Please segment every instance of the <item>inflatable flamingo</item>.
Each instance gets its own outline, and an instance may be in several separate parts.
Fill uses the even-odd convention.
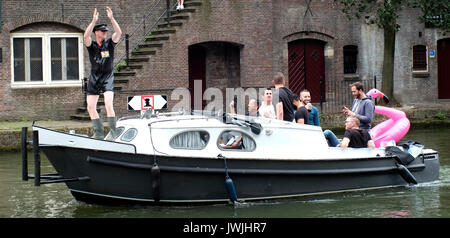
[[[389,142],[393,140],[397,142],[404,136],[406,135],[410,127],[410,122],[403,111],[398,110],[391,108],[380,106],[375,106],[375,113],[384,115],[391,118],[377,125],[371,129],[372,133],[374,142],[376,147],[380,147],[380,145],[384,145]],[[380,91],[376,89],[372,89],[365,94],[373,98],[380,97],[387,103],[389,103],[389,98]]]

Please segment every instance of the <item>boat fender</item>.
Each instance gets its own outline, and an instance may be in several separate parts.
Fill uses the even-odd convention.
[[[226,157],[222,156],[224,155],[219,154],[217,157],[224,160],[225,168],[225,174],[226,172],[225,181],[226,188],[228,195],[228,196],[231,202],[234,203],[237,201],[237,197],[236,190],[234,184],[232,180],[229,176],[228,171],[226,160]]]
[[[160,200],[160,169],[158,165],[156,164],[155,163],[151,169],[152,185],[152,192],[153,198],[155,202],[159,202]]]
[[[237,201],[237,196],[233,181],[232,180],[229,176],[226,176],[225,181],[228,194],[228,196],[231,202],[234,203]]]
[[[387,156],[393,156],[395,160],[399,163],[403,165],[407,165],[414,161],[415,158],[409,153],[407,152],[402,151],[401,149],[396,146],[389,146],[385,148],[385,152]]]
[[[416,179],[408,169],[403,165],[397,163],[397,168],[399,173],[404,180],[409,183],[416,184],[418,183]]]

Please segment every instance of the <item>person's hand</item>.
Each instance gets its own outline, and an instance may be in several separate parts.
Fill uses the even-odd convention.
[[[307,103],[305,106],[307,110],[311,111],[312,109],[312,104],[311,103]]]
[[[99,13],[95,7],[93,15],[93,22],[97,22],[97,21],[99,17]]]
[[[345,115],[350,116],[355,116],[356,114],[346,107],[343,107],[343,110],[342,110]]]
[[[106,10],[108,18],[111,19],[113,18],[113,14],[112,10],[108,7],[106,7]]]
[[[350,111],[351,112],[348,108],[344,106],[342,109],[342,111],[345,115],[349,116]]]

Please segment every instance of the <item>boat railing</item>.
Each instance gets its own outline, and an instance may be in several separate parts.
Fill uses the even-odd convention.
[[[21,144],[22,166],[22,181],[28,181],[28,179],[34,179],[34,185],[39,186],[42,184],[61,183],[77,181],[89,181],[91,177],[83,176],[67,178],[57,173],[45,174],[41,174],[40,144],[39,143],[39,130],[33,130],[32,141],[27,140],[28,127],[22,127],[21,138]],[[35,174],[28,174],[28,152],[27,145],[31,145],[33,149],[34,157],[34,166]]]

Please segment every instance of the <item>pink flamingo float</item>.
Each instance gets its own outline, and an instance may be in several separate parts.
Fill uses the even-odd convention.
[[[375,113],[385,115],[391,119],[386,120],[372,128],[371,131],[373,136],[373,140],[376,147],[380,147],[380,145],[384,145],[388,143],[393,140],[397,142],[406,135],[409,130],[410,126],[410,122],[405,113],[402,111],[395,109],[382,106],[375,106]],[[380,91],[376,89],[372,89],[365,94],[375,99],[377,97],[381,97],[387,103],[389,103],[389,98]]]

